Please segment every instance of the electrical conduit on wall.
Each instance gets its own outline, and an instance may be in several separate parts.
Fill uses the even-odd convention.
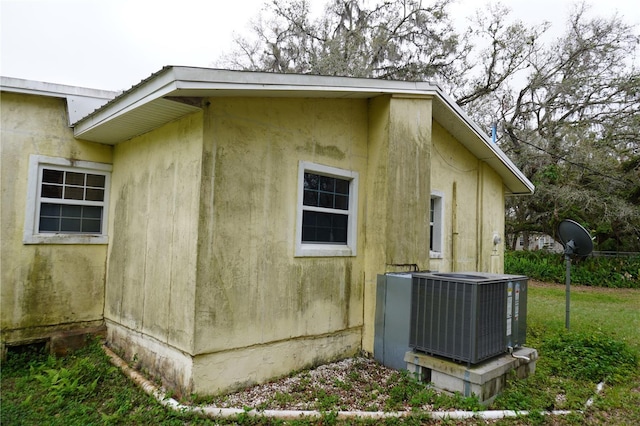
[[[307,417],[318,418],[325,416],[327,412],[308,410],[250,410],[231,408],[224,408],[212,406],[189,406],[180,403],[176,400],[167,396],[165,392],[132,368],[123,360],[103,344],[103,349],[112,363],[116,366],[137,385],[141,387],[146,393],[152,396],[162,405],[180,412],[188,412],[211,418],[232,418],[239,415],[245,415],[257,417],[275,418],[285,420],[298,419]],[[421,412],[407,411],[395,412],[337,411],[337,419],[351,419],[355,418],[370,419],[397,418],[423,415],[435,419],[463,419],[476,418],[489,420],[530,415],[528,411],[502,410],[493,410],[489,411],[443,411]],[[536,412],[536,414],[549,415],[565,415],[574,412],[569,410],[553,410],[555,411]],[[597,385],[596,394],[602,390],[604,382]],[[587,409],[593,402],[593,397],[586,404]]]

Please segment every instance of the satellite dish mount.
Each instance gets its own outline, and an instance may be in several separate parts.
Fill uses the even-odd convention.
[[[593,241],[588,231],[574,220],[564,219],[558,226],[558,234],[565,249],[564,253],[566,264],[566,310],[565,325],[568,331],[570,327],[570,293],[571,271],[571,256],[575,255],[580,256],[587,256],[593,251]]]

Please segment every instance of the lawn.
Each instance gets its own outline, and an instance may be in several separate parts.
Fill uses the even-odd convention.
[[[540,354],[536,374],[527,380],[510,382],[508,390],[489,409],[512,409],[538,411],[561,409],[575,410],[574,414],[562,416],[545,416],[538,414],[522,418],[498,420],[497,424],[511,425],[516,424],[640,424],[640,370],[637,363],[640,350],[640,290],[596,288],[573,286],[571,290],[571,333],[564,331],[565,311],[565,290],[563,285],[530,282],[528,299],[528,345],[537,348]],[[162,406],[139,389],[107,361],[98,344],[61,359],[33,353],[11,354],[2,365],[0,424],[5,425],[70,425],[115,424],[138,425],[149,424],[176,425],[219,424],[233,422],[204,419],[193,414],[176,412]],[[422,386],[405,384],[407,401],[418,400],[425,392]],[[406,423],[421,424],[437,422],[418,415],[410,419],[389,419],[388,424]],[[242,416],[233,421],[244,424],[278,424],[283,422]],[[333,424],[336,420],[330,413],[322,420],[294,421],[287,424]],[[594,398],[592,407],[585,409],[585,401],[594,396],[596,384],[605,379],[604,389]],[[473,419],[448,424],[485,424],[483,420]],[[362,421],[358,424],[374,424]]]
[[[617,289],[599,288],[572,285],[570,291],[570,327],[572,331],[590,332],[601,331],[616,339],[624,340],[640,351],[640,289]],[[528,325],[534,327],[543,325],[549,329],[556,330],[565,329],[565,285],[540,283],[535,281],[530,284],[530,292],[528,304]]]
[[[617,424],[621,425],[640,424],[640,369],[638,365],[638,355],[640,351],[640,289],[612,289],[581,286],[572,286],[570,293],[570,332],[565,331],[565,285],[549,284],[532,281],[529,287],[527,345],[537,348],[540,354],[536,374],[527,380],[511,383],[510,387],[496,402],[493,408],[559,410],[567,409],[586,412],[553,419],[539,419],[542,424]],[[600,380],[605,382],[604,390],[594,398],[593,406],[585,411],[584,403],[594,394],[594,390]]]

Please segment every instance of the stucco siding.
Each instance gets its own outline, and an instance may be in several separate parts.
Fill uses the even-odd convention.
[[[443,194],[444,204],[442,258],[431,258],[431,269],[444,272],[463,271],[501,272],[499,263],[503,246],[493,244],[494,233],[503,239],[504,231],[504,189],[501,179],[488,165],[474,156],[457,141],[438,123],[434,120],[432,167],[431,171],[432,191],[437,191]]]
[[[148,336],[191,353],[193,342],[196,248],[198,239],[197,226],[202,145],[202,113],[195,113],[149,133],[115,146],[110,223],[111,238],[107,279],[105,317],[115,323]]]
[[[106,254],[107,245],[53,244],[23,244],[28,188],[29,158],[32,154],[110,164],[112,160],[112,147],[76,140],[67,124],[65,99],[3,92],[0,100],[2,109],[0,153],[1,207],[0,245],[1,249],[1,296],[2,340],[7,343],[46,338],[57,331],[102,324]]]
[[[481,258],[479,262],[479,270],[494,273],[504,273],[505,207],[505,199],[502,181],[495,171],[485,163],[482,163],[482,206],[481,208],[482,226],[480,233]]]
[[[209,257],[199,256],[197,304],[196,353],[210,353],[295,338],[325,334],[362,326],[362,257],[338,257],[316,258],[295,257],[295,232],[299,160],[360,172],[360,186],[366,185],[367,135],[367,105],[365,100],[292,99],[212,99],[208,111],[209,127],[204,139],[211,138],[215,175],[212,184],[212,240],[207,250]],[[363,233],[358,233],[358,250],[364,247]],[[362,224],[362,207],[358,214]]]
[[[431,152],[431,120],[432,108],[431,99],[417,98],[391,97],[389,134],[387,188],[388,193],[387,216],[387,251],[386,262],[389,270],[401,265],[414,265],[419,269],[427,269],[429,262],[429,220]]]
[[[354,355],[360,349],[361,333],[359,329],[350,329],[327,335],[322,335],[311,338],[292,339],[274,342],[268,345],[262,345],[252,346],[241,350],[217,352],[198,356],[193,360],[193,392],[201,395],[212,394],[240,389],[271,380],[275,377],[285,375],[303,368],[324,364],[329,360],[336,358],[337,349],[340,348],[339,356],[344,357]]]
[[[107,100],[89,89],[51,92],[51,85],[17,82],[2,94],[0,177],[2,185],[0,217],[2,344],[48,338],[55,331],[106,324],[108,343],[179,395],[228,391],[363,351],[374,352],[377,274],[419,270],[502,272],[505,191],[526,191],[528,181],[507,167],[463,114],[443,97],[435,86],[401,82],[227,72],[169,67],[139,84],[75,124],[77,134],[112,146],[76,140],[68,124],[65,94]],[[437,249],[430,250],[430,202],[435,192],[442,218]],[[57,236],[43,228],[57,218],[60,230],[64,220],[88,221],[87,229],[68,227]],[[70,176],[85,176],[83,185],[65,182],[72,167],[78,165],[94,171]],[[104,177],[106,193],[104,200],[84,198],[101,188],[88,182]],[[56,194],[67,189],[87,189],[79,199]],[[25,226],[26,207],[37,204],[28,223],[37,233]],[[107,232],[88,231],[96,222],[107,223]],[[42,198],[34,189],[42,176]],[[313,183],[335,183],[331,191]],[[83,213],[101,211],[103,220]],[[496,171],[474,153],[497,165]],[[27,89],[38,96],[13,93]],[[79,220],[73,211],[81,204]]]
[[[368,181],[366,189],[366,225],[364,323],[362,346],[365,351],[373,352],[376,287],[377,275],[395,271],[425,270],[429,268],[429,221],[431,145],[432,133],[431,124],[432,102],[431,97],[398,97],[386,96],[373,99],[369,105],[368,137],[369,141]]]

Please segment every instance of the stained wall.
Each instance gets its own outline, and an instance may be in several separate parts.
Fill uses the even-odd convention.
[[[1,94],[0,180],[2,189],[0,201],[0,234],[1,324],[3,345],[48,339],[53,334],[74,329],[98,327],[102,325],[107,244],[23,244],[28,190],[29,158],[31,154],[63,158],[71,161],[80,160],[112,164],[112,147],[74,139],[72,130],[69,126],[65,98],[5,92]]]

